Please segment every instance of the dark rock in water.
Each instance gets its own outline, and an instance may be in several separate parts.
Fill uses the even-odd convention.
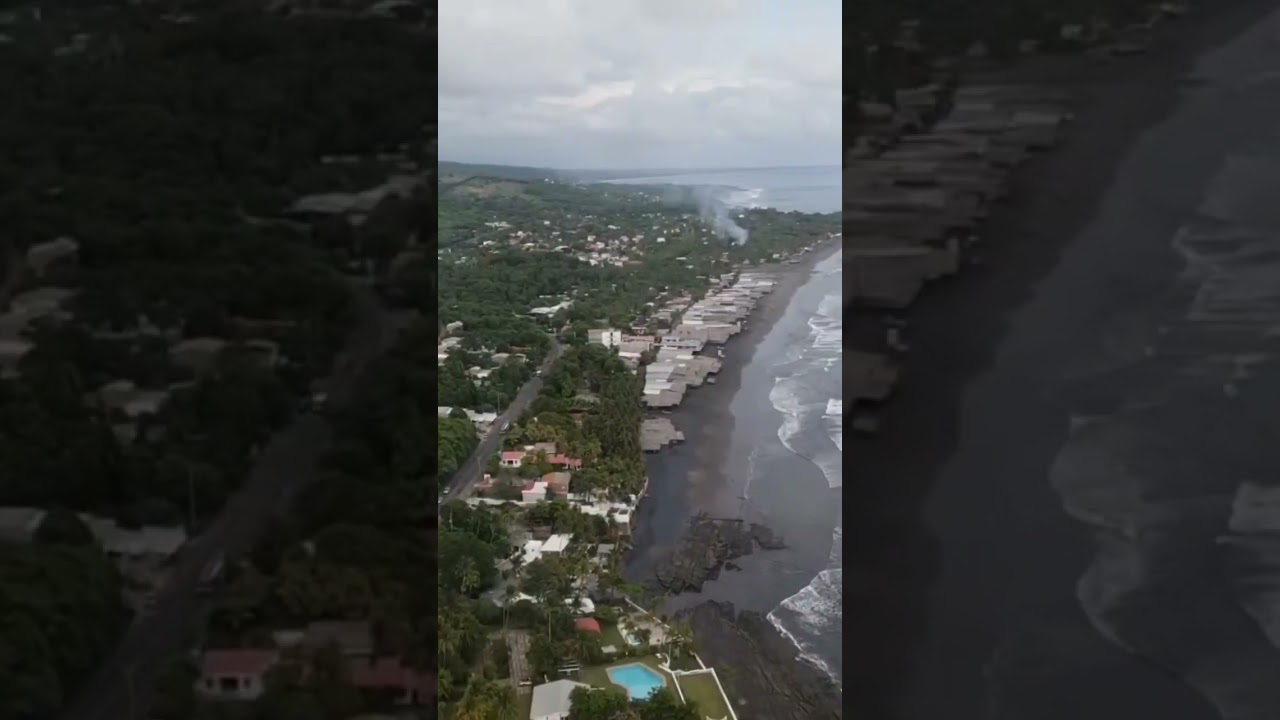
[[[733,562],[728,562],[724,563],[724,570],[735,571],[740,571],[742,568]]]
[[[781,537],[765,526],[753,522],[750,526],[750,530],[752,538],[761,549],[768,550],[777,550],[784,549],[786,546]]]
[[[681,543],[668,557],[658,564],[655,574],[656,584],[668,592],[675,594],[700,590],[705,582],[716,578],[725,564],[752,553],[758,548],[769,550],[783,549],[785,545],[779,536],[765,526],[736,519],[713,518],[702,512],[690,520],[689,527]]]
[[[733,604],[708,601],[676,614],[676,619],[689,624],[697,641],[699,656],[710,666],[715,668],[739,717],[775,720],[839,720],[842,716],[842,696],[839,688],[818,669],[799,659],[796,648],[770,624],[766,617],[754,612],[736,613]]]

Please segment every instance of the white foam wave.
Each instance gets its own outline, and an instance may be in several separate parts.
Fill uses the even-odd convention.
[[[836,399],[831,399],[828,403],[824,419],[830,439],[842,453],[842,429],[843,425],[842,406],[842,400]]]
[[[839,674],[823,656],[815,640],[837,633],[842,622],[842,592],[843,570],[837,567],[822,571],[806,586],[782,602],[778,608],[768,614],[768,618],[773,626],[797,648],[801,658],[819,669],[838,685],[841,681]]]
[[[735,208],[745,209],[760,208],[765,207],[761,199],[765,191],[763,188],[752,188],[748,189],[739,189],[728,192],[723,199],[726,205]]]
[[[783,416],[777,432],[779,440],[788,451],[813,462],[821,469],[831,488],[842,487],[842,416],[828,413],[832,400],[820,396],[814,397],[815,390],[806,386],[804,375],[778,376],[769,395],[770,403]],[[814,430],[821,427],[835,448],[804,434],[805,429]]]
[[[836,351],[843,351],[843,332],[842,321],[838,319],[831,319],[818,315],[809,320],[808,324],[811,329],[812,340],[810,345],[812,349],[825,352]]]
[[[838,369],[843,348],[843,307],[841,293],[837,291],[824,295],[807,323],[810,330],[807,345],[801,342],[779,369],[769,400],[783,417],[777,435],[788,451],[810,460],[821,470],[833,489],[842,486],[842,439],[843,405],[838,384],[829,379],[833,368]],[[797,648],[800,658],[818,668],[838,685],[841,681],[840,654],[837,642],[834,646],[830,639],[839,637],[842,631],[842,528],[838,522],[833,534],[828,567],[817,574],[808,584],[786,599],[768,615],[771,624]],[[817,268],[823,277],[840,272],[842,264],[837,257],[832,268]]]
[[[830,293],[823,298],[819,305],[818,314],[824,318],[833,319],[842,322],[843,312],[843,299],[841,293]]]
[[[805,408],[798,391],[798,383],[794,377],[778,377],[769,395],[770,401],[774,408],[782,414],[783,420],[778,430],[778,436],[783,445],[793,453],[800,454],[793,445],[793,440],[801,429],[801,417]]]

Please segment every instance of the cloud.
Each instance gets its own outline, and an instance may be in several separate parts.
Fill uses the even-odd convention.
[[[560,167],[686,167],[839,164],[841,125],[841,3],[828,0],[442,0],[439,18],[440,153],[444,159]]]

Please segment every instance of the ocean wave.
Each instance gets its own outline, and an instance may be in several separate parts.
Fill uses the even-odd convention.
[[[764,188],[749,188],[747,189],[735,189],[726,193],[721,199],[727,206],[737,209],[753,209],[767,207],[760,201],[765,192]]]
[[[839,372],[832,374],[832,368],[838,368],[842,351],[843,311],[841,294],[838,290],[824,295],[806,322],[809,329],[807,338],[794,343],[784,362],[775,366],[775,383],[769,394],[770,402],[782,417],[778,432],[779,439],[787,450],[814,463],[822,472],[830,488],[836,489],[842,486],[842,436],[843,406]],[[815,575],[809,583],[781,602],[768,616],[772,625],[795,646],[801,659],[817,668],[839,686],[842,679],[842,601],[843,597],[842,542],[843,531],[839,519],[833,533],[827,567]],[[815,276],[827,277],[840,272],[842,265],[838,257],[825,259],[815,270]]]
[[[772,405],[782,416],[782,422],[778,430],[778,437],[780,441],[787,449],[796,454],[800,454],[792,442],[802,429],[801,417],[806,408],[800,397],[801,382],[793,377],[778,377],[775,381],[774,388],[770,391],[769,398]]]
[[[816,315],[808,320],[808,324],[811,329],[811,338],[810,348],[820,352],[843,351],[843,324],[841,319]]]
[[[787,450],[812,462],[820,468],[832,488],[842,487],[842,416],[828,415],[831,399],[825,396],[823,388],[815,387],[811,376],[804,374],[778,376],[769,395],[770,403],[783,416],[778,431],[778,438]]]
[[[842,453],[842,400],[838,399],[829,400],[824,418],[830,439]]]
[[[1065,512],[1088,528],[1095,544],[1092,562],[1077,583],[1077,599],[1096,630],[1115,645],[1170,671],[1212,703],[1224,719],[1277,718],[1275,679],[1280,672],[1280,489],[1251,479],[1269,476],[1276,459],[1268,406],[1280,374],[1268,350],[1280,323],[1280,238],[1245,227],[1228,227],[1216,220],[1181,228],[1171,247],[1186,261],[1187,305],[1152,337],[1142,356],[1128,362],[1148,380],[1126,389],[1116,412],[1106,416],[1072,416],[1070,433],[1049,471]],[[1122,380],[1103,375],[1102,387]]]
[[[842,633],[842,592],[843,570],[837,567],[823,570],[806,586],[783,602],[767,616],[772,625],[797,648],[800,658],[816,667],[837,684],[841,684],[841,670],[837,659],[840,643],[838,639]]]

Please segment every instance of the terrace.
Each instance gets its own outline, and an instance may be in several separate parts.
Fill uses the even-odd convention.
[[[666,657],[654,654],[623,659],[604,665],[582,667],[579,672],[578,681],[600,688],[622,689],[633,695],[640,689],[631,679],[639,674],[634,671],[634,666],[639,666],[661,679],[665,688],[672,691],[686,704],[694,704],[704,720],[738,720],[721,688],[714,670],[705,667],[695,656],[691,658],[678,658],[675,663],[669,665]]]

